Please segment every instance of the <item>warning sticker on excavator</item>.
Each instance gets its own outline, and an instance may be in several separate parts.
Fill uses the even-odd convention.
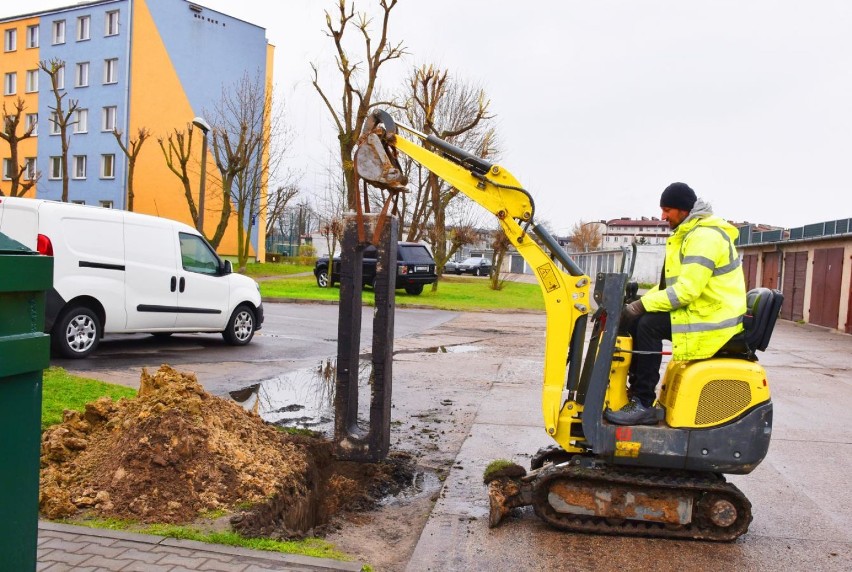
[[[547,292],[551,292],[559,288],[559,283],[556,274],[555,268],[550,264],[545,264],[536,268],[536,270],[539,275],[541,282],[544,286]]]
[[[615,457],[638,457],[641,446],[641,442],[623,441],[617,441],[615,444]]]

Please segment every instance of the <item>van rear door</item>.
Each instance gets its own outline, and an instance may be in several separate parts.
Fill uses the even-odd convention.
[[[181,265],[178,271],[179,277],[179,289],[177,326],[181,328],[193,328],[223,330],[229,317],[230,291],[230,281],[228,276],[221,273],[220,260],[211,247],[201,236],[187,232],[178,232],[181,259]]]
[[[127,329],[138,331],[154,331],[174,328],[176,322],[178,309],[178,296],[177,255],[173,228],[162,220],[146,217],[126,216],[124,225],[125,239],[126,273],[125,301],[127,316]]]

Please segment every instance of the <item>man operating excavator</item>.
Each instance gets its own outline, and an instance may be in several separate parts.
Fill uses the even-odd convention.
[[[679,361],[698,360],[712,357],[734,336],[743,331],[743,320],[746,310],[746,292],[742,267],[734,244],[739,232],[722,218],[713,215],[711,207],[686,184],[679,182],[668,185],[661,196],[662,219],[668,222],[673,231],[667,242],[665,260],[659,284],[625,307],[621,320],[633,338],[633,354],[629,377],[629,402],[617,411],[606,410],[605,417],[609,422],[620,425],[655,425],[658,418],[654,407],[656,386],[659,381],[663,339],[672,340],[672,358]]]

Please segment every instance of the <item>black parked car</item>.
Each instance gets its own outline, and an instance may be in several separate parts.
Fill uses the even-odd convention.
[[[424,286],[433,283],[437,280],[435,261],[427,248],[423,245],[418,243],[400,242],[397,248],[397,266],[396,289],[404,288],[408,294],[415,295],[422,293]],[[340,257],[332,258],[331,270],[329,274],[329,257],[321,257],[316,261],[314,272],[318,286],[322,288],[329,287],[340,281]],[[364,251],[363,257],[362,278],[364,285],[374,287],[376,273],[377,251],[374,246],[367,246]]]
[[[456,274],[471,274],[475,276],[484,276],[490,274],[492,267],[492,263],[489,259],[476,257],[472,257],[465,260],[457,265]]]

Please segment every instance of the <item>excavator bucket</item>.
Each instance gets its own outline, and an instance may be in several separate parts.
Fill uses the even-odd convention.
[[[397,191],[403,190],[408,181],[406,176],[402,172],[395,149],[388,146],[385,142],[385,138],[395,136],[395,126],[389,115],[383,112],[379,112],[368,118],[364,133],[359,139],[354,159],[354,166],[357,176],[375,186],[382,189]]]

